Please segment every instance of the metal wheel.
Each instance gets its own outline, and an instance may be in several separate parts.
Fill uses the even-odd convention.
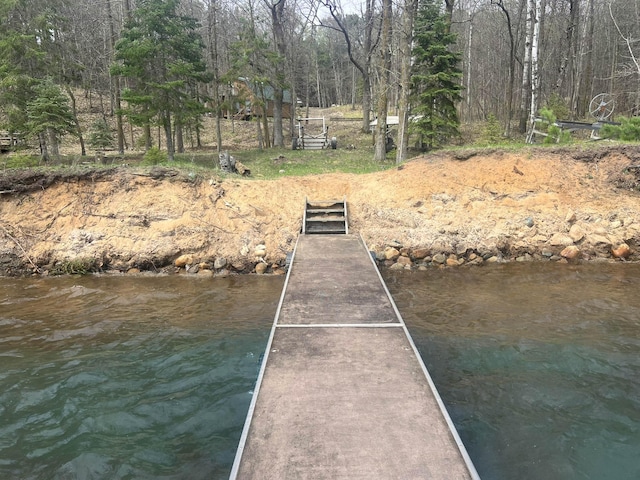
[[[615,106],[615,101],[611,94],[607,93],[602,93],[595,96],[591,101],[589,105],[589,113],[599,121],[603,121],[608,119],[612,114],[614,110]]]

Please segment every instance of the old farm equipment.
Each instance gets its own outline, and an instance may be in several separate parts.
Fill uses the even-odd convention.
[[[319,118],[297,118],[298,131],[297,136],[292,139],[292,150],[301,149],[306,150],[337,149],[337,138],[333,137],[329,138],[328,133],[328,127],[323,116]]]
[[[607,93],[600,93],[592,98],[589,104],[589,114],[595,118],[595,122],[581,122],[566,120],[556,120],[552,125],[559,128],[560,133],[567,132],[590,131],[590,140],[600,140],[599,132],[603,125],[607,124],[614,125],[618,125],[618,123],[609,120],[612,115],[615,108],[615,100],[611,94]],[[536,118],[534,123],[527,138],[527,143],[533,143],[536,135],[553,138],[557,143],[562,138],[560,134],[554,134],[550,132],[548,122],[541,118]],[[547,132],[539,130],[535,126],[539,123],[547,127]]]

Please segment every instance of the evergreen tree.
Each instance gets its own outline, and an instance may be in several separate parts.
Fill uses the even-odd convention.
[[[59,141],[61,136],[68,133],[76,133],[76,126],[69,104],[69,100],[58,86],[50,79],[45,79],[34,88],[35,96],[27,103],[26,110],[28,119],[25,126],[29,133],[38,137],[40,141],[41,156],[44,161],[48,161],[50,153],[57,157]]]
[[[462,74],[458,66],[460,59],[459,53],[450,50],[456,39],[455,34],[450,32],[448,17],[441,11],[440,3],[433,0],[420,0],[416,22],[415,46],[413,50],[414,60],[412,79],[413,114],[418,118],[413,125],[414,130],[420,134],[424,145],[428,148],[434,148],[459,133],[459,121],[455,105],[461,98],[461,88],[459,80]]]
[[[129,88],[124,90],[122,98],[128,105],[123,109],[133,124],[145,126],[153,122],[164,129],[169,160],[173,160],[175,149],[173,139],[173,125],[184,125],[204,112],[202,97],[196,97],[197,83],[209,80],[202,56],[204,45],[197,31],[198,25],[195,19],[178,14],[179,0],[141,0],[123,30],[121,39],[116,43],[116,63],[112,68],[112,74],[127,77],[131,80]]]

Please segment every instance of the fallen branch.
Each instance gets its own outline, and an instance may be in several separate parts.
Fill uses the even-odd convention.
[[[2,225],[0,225],[6,236],[10,239],[19,247],[22,252],[24,256],[28,261],[34,268],[37,273],[41,273],[41,271],[39,267],[34,263],[28,255],[26,251],[18,241],[15,237],[12,236],[6,228]]]

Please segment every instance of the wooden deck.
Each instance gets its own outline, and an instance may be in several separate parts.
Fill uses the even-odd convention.
[[[362,240],[353,235],[300,235],[295,251],[231,474],[231,479],[475,479],[479,478],[398,312]]]

